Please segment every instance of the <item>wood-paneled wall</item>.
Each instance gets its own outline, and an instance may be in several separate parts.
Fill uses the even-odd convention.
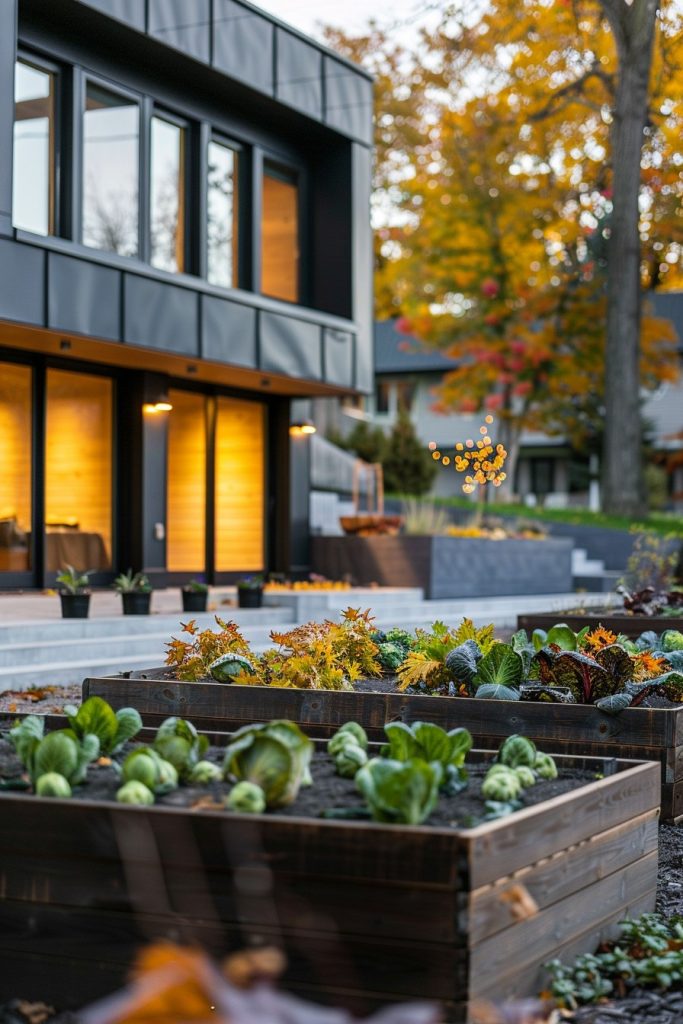
[[[46,526],[49,532],[50,524],[73,521],[77,523],[79,531],[100,534],[111,559],[112,521],[112,425],[113,382],[105,377],[48,369],[47,379],[46,463],[45,478]]]
[[[264,568],[265,462],[265,408],[261,403],[224,398],[218,398],[215,445],[215,470],[216,474],[215,495],[215,559],[217,571],[260,571]]]
[[[7,363],[1,363],[0,368],[0,519],[16,518],[18,526],[27,532],[31,527],[31,451],[32,447],[31,424],[32,413],[31,390],[31,368]]]
[[[205,567],[206,519],[206,400],[204,395],[174,389],[169,392],[169,399],[174,409],[169,413],[168,430],[167,534],[167,566],[169,571],[202,573]]]

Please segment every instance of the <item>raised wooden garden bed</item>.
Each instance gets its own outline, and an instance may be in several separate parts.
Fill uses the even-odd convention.
[[[155,725],[172,715],[191,718],[198,728],[227,732],[253,722],[284,718],[300,723],[311,736],[328,737],[344,723],[353,719],[363,725],[371,739],[382,740],[384,723],[392,721],[433,721],[445,728],[467,727],[478,747],[495,748],[511,732],[518,732],[534,740],[544,750],[561,753],[590,756],[620,757],[659,761],[662,767],[662,819],[668,822],[683,818],[683,707],[659,708],[630,708],[613,717],[592,706],[486,700],[474,698],[412,695],[397,693],[330,691],[269,687],[228,685],[210,682],[180,682],[153,677],[166,674],[160,669],[106,678],[89,678],[83,682],[83,696],[100,695],[114,707],[136,706],[146,724]]]
[[[538,628],[547,631],[559,622],[567,623],[576,633],[587,626],[592,630],[600,625],[617,634],[622,633],[630,639],[635,639],[647,630],[660,634],[666,630],[683,630],[683,616],[652,616],[617,614],[613,608],[602,613],[593,609],[587,613],[562,612],[544,613],[532,613],[517,616],[518,629],[526,629],[529,633]]]
[[[356,584],[367,585],[372,583],[392,587],[422,587],[426,598],[477,597],[511,594],[568,593],[572,584],[571,562],[572,540],[555,538],[542,540],[513,539],[499,540],[437,536],[377,536],[311,537],[311,563],[316,571],[332,579],[344,578],[349,573]]]
[[[466,1022],[471,999],[499,999],[536,992],[546,959],[592,950],[624,915],[635,915],[655,908],[659,768],[657,764],[561,758],[559,766],[579,767],[605,776],[570,792],[474,829],[417,828],[275,816],[248,816],[165,807],[128,807],[104,801],[43,799],[12,793],[1,794],[0,1000],[23,992],[63,1007],[77,1006],[120,985],[138,944],[156,936],[198,942],[217,955],[258,942],[283,946],[289,963],[284,985],[311,997],[360,1011],[398,1000],[429,997],[445,1003],[447,1021]]]

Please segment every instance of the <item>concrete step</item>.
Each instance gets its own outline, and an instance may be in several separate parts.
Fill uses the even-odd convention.
[[[146,616],[106,616],[84,619],[57,619],[10,622],[0,624],[0,647],[7,644],[31,643],[38,638],[42,641],[55,640],[75,641],[100,637],[108,638],[165,634],[167,638],[180,632],[180,623],[194,619],[200,629],[215,627],[215,616],[218,615],[226,621],[235,621],[240,628],[256,625],[271,626],[284,625],[295,622],[291,607],[280,606],[257,609],[224,608],[205,613],[154,614]]]
[[[583,571],[573,576],[573,583],[577,590],[582,590],[592,593],[603,595],[615,591],[616,587],[623,576],[622,572],[614,570],[604,570],[594,573]]]

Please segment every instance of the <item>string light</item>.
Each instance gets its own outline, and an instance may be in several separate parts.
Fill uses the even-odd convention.
[[[508,453],[503,444],[493,442],[488,429],[493,422],[493,416],[485,415],[484,424],[478,429],[482,437],[478,440],[468,439],[464,442],[456,442],[454,446],[453,466],[457,473],[467,473],[462,489],[465,494],[474,493],[477,487],[491,484],[497,488],[505,481],[507,475],[503,470]],[[450,456],[442,456],[438,450],[436,442],[432,441],[427,444],[434,460],[440,460],[444,466],[449,466],[451,462]]]

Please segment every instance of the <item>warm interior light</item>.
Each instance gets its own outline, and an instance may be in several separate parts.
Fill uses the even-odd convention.
[[[162,402],[150,403],[144,403],[142,407],[144,413],[156,414],[162,412],[167,412],[171,411],[173,407],[171,403],[167,401],[160,401]]]
[[[304,423],[301,427],[301,432],[304,434],[316,434],[317,429],[313,423]]]

